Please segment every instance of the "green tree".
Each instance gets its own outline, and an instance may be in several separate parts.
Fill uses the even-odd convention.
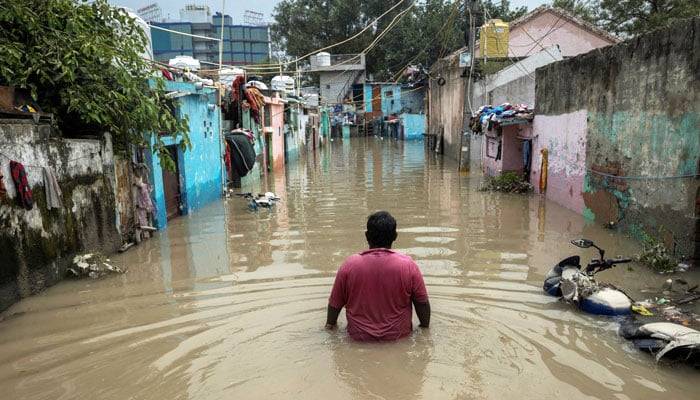
[[[376,79],[389,79],[399,74],[407,64],[431,64],[438,58],[464,45],[464,14],[460,7],[463,1],[425,0],[414,5],[368,53],[366,59],[368,72],[373,73]],[[340,42],[360,31],[368,24],[395,4],[379,0],[362,0],[350,2],[343,0],[284,0],[276,6],[273,28],[273,40],[290,55],[298,57],[323,47]],[[330,52],[338,54],[361,52],[375,39],[385,31],[394,17],[411,5],[412,1],[405,0],[402,4],[390,12],[358,38],[333,48]]]
[[[145,145],[148,140],[147,133],[180,134],[182,146],[188,146],[187,121],[177,119],[171,114],[169,102],[165,95],[162,78],[154,78],[152,65],[142,57],[147,44],[145,33],[125,11],[111,6],[104,0],[33,0],[13,1],[3,0],[0,6],[0,52],[3,56],[0,65],[0,84],[29,89],[41,108],[56,115],[65,135],[111,133],[116,147],[124,150],[129,143]],[[172,167],[172,162],[162,141],[158,138],[154,151],[160,155],[166,167]],[[149,87],[149,79],[156,83]]]
[[[599,18],[599,25],[611,32],[624,36],[633,36],[666,26],[678,19],[700,16],[700,1],[696,0],[600,0],[601,11]]]
[[[482,2],[483,17],[484,21],[491,19],[500,19],[506,22],[511,22],[527,13],[527,7],[523,6],[512,8],[509,0],[487,0]],[[481,26],[481,23],[477,24]]]
[[[598,0],[554,0],[551,6],[563,9],[575,16],[590,23],[597,24],[600,17],[598,12],[600,4]]]

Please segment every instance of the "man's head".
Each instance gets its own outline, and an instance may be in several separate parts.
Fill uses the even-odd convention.
[[[367,224],[366,238],[370,248],[391,248],[392,244],[397,239],[396,225],[397,227],[396,221],[387,211],[379,211],[369,216]]]

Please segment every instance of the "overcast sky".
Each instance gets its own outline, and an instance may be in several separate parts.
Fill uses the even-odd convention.
[[[222,0],[163,0],[159,1],[155,0],[109,0],[112,4],[124,6],[134,9],[156,2],[160,5],[163,10],[164,16],[174,20],[179,20],[179,10],[186,4],[205,4],[209,6],[213,13],[221,9]],[[246,9],[264,13],[267,20],[272,20],[271,15],[275,6],[280,0],[227,0],[225,13],[231,15],[235,23],[243,23],[243,14]],[[551,0],[510,0],[513,6],[527,5],[528,9],[532,9],[542,4],[551,2]]]

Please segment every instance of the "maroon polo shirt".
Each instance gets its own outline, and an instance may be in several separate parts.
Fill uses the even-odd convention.
[[[409,335],[412,330],[412,300],[422,303],[428,302],[428,296],[422,275],[417,265],[410,257],[394,251],[380,248],[366,251],[349,257],[340,268],[337,273],[329,301],[329,305],[338,309],[345,307],[348,324],[347,329],[348,333],[353,339],[362,341],[381,340],[394,340]]]

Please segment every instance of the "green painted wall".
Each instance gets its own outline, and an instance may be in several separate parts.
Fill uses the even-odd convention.
[[[666,29],[653,32],[618,44],[546,66],[537,70],[536,109],[538,115],[554,116],[583,110],[587,111],[586,136],[586,175],[583,185],[586,217],[602,223],[613,222],[640,240],[659,240],[680,256],[697,256],[698,218],[695,208],[700,185],[698,177],[700,165],[700,59],[697,55],[697,45],[700,41],[700,17],[679,22]]]

